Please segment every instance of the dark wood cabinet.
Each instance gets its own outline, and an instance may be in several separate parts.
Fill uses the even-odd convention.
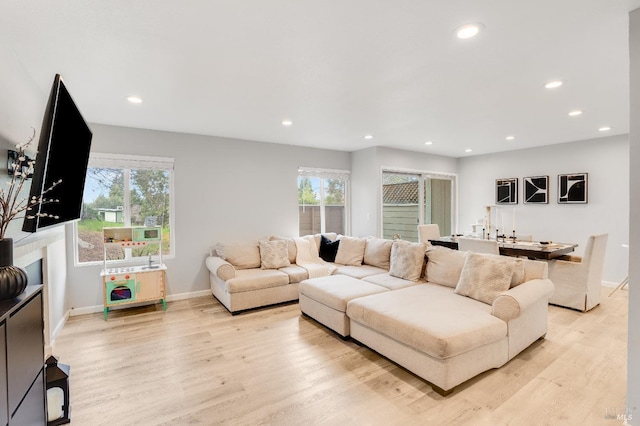
[[[6,354],[6,326],[4,320],[0,325],[0,409],[0,425],[7,425],[9,417],[8,414],[8,407],[7,403],[8,399],[7,388]]]
[[[46,425],[46,395],[44,354],[43,312],[42,285],[31,285],[21,295],[12,300],[0,302],[0,345],[4,349],[0,355],[0,425]]]

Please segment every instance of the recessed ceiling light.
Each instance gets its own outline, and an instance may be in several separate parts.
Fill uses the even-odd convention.
[[[142,99],[140,97],[134,96],[128,96],[126,99],[131,103],[138,104],[142,103]]]
[[[431,141],[427,141],[423,144],[427,145],[431,145],[434,143]]]
[[[507,136],[506,135],[505,139],[511,141],[509,140],[514,140],[515,138],[515,136],[511,135]]]
[[[465,148],[465,152],[470,153],[468,152],[472,152],[472,149],[468,149],[470,148],[466,149]]]
[[[582,111],[580,110],[572,110],[574,111],[570,111],[568,115],[572,117],[578,116],[582,114]]]
[[[601,132],[603,132],[611,130],[611,127],[609,126],[603,126],[598,129]]]
[[[456,36],[461,39],[467,39],[475,37],[479,33],[482,28],[482,24],[476,23],[466,24],[461,26],[456,29]]]
[[[373,137],[373,136],[369,134],[367,135],[365,135],[364,138],[365,139],[369,140],[374,138]]]
[[[283,120],[282,123],[283,126],[288,127],[292,125],[293,124],[292,121],[288,120]]]
[[[563,82],[559,80],[553,80],[555,81],[550,81],[545,84],[545,88],[550,89],[557,88],[563,85]]]

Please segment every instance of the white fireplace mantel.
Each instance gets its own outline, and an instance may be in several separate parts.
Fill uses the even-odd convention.
[[[58,226],[37,232],[18,239],[14,238],[13,260],[15,266],[25,267],[42,259],[44,327],[45,347],[45,355],[53,355],[54,338],[62,328],[68,316],[66,289],[67,266],[66,259],[65,226]]]
[[[57,241],[65,239],[64,226],[58,226],[53,228],[31,234],[24,234],[28,236],[21,239],[14,238],[14,254],[13,252],[14,263],[16,266],[25,267],[30,264],[41,259],[45,259],[45,250],[47,246]]]

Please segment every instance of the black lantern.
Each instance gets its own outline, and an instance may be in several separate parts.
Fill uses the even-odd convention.
[[[48,421],[47,426],[52,426],[70,423],[69,412],[69,377],[70,365],[58,364],[58,359],[51,355],[46,361],[47,416]]]

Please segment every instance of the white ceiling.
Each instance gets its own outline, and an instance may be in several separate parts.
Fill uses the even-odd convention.
[[[640,0],[312,0],[63,0],[0,0],[0,42],[9,47],[29,76],[47,95],[55,74],[60,73],[87,122],[199,134],[352,151],[375,145],[459,157],[629,133],[628,12],[640,6]],[[468,22],[481,22],[485,29],[473,40],[458,40],[453,29]],[[545,81],[561,78],[566,83],[556,91],[543,88]],[[145,101],[139,105],[128,104],[126,96],[137,95]],[[585,111],[579,118],[567,116],[572,108]],[[613,127],[607,134],[597,130],[604,124]],[[293,121],[291,128],[280,125],[285,118]],[[513,133],[515,141],[504,139]]]

